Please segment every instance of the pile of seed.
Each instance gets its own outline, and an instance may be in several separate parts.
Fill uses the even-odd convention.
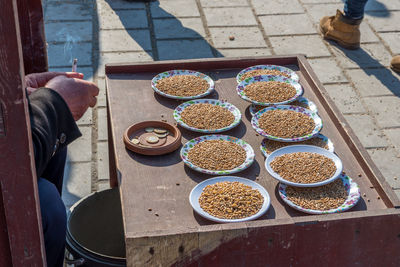
[[[296,90],[293,86],[289,84],[284,82],[272,81],[264,82],[255,82],[248,85],[244,88],[244,93],[249,99],[254,100],[259,102],[274,103],[282,102],[288,100],[296,95]]]
[[[251,216],[257,213],[263,205],[264,199],[258,190],[239,182],[220,182],[205,187],[199,198],[200,207],[208,213],[216,217],[224,219],[238,219]]]
[[[211,130],[223,128],[228,126],[232,124],[235,118],[233,114],[228,110],[222,107],[210,104],[195,104],[187,107],[182,111],[181,116],[183,122],[192,127],[199,129],[207,129]]]
[[[322,155],[316,153],[304,152],[297,152],[293,153],[284,154],[275,158],[270,164],[271,168],[283,178],[287,180],[292,182],[304,184],[320,182],[332,177],[336,170],[335,162],[329,158]]]
[[[257,69],[259,70],[255,70],[249,71],[242,75],[241,79],[243,80],[252,77],[262,75],[277,75],[284,76],[288,78],[290,78],[290,75],[286,73],[282,72],[278,70],[262,69]]]
[[[310,107],[307,103],[303,102],[300,102],[296,100],[296,101],[291,102],[286,105],[290,105],[302,107],[308,109],[310,109]],[[268,106],[264,106],[256,105],[255,107],[255,111],[257,112],[267,107]]]
[[[185,97],[198,95],[206,92],[209,87],[207,81],[199,77],[191,75],[176,75],[170,77],[164,78],[158,81],[156,87],[161,91],[167,94],[177,96],[185,96]]]
[[[265,139],[265,142],[264,142],[267,153],[269,154],[278,149],[286,146],[293,145],[293,143],[291,142],[280,142],[268,139]],[[311,145],[321,147],[328,150],[329,149],[328,144],[325,140],[316,137],[303,141],[294,143],[297,145]]]
[[[246,151],[239,145],[229,141],[221,140],[208,140],[197,144],[190,149],[188,153],[188,158],[191,163],[202,168],[209,170],[230,170],[235,168],[243,164],[246,158]]]
[[[270,135],[283,138],[289,138],[300,137],[309,134],[314,130],[315,126],[313,119],[306,115],[302,113],[291,110],[269,110],[261,115],[258,121],[260,128]]]
[[[347,192],[345,188],[341,179],[338,179],[333,182],[327,185],[316,187],[306,188],[287,186],[286,191],[287,198],[295,204],[299,206],[307,209],[318,210],[328,210],[337,208],[342,205],[345,201],[347,197]]]

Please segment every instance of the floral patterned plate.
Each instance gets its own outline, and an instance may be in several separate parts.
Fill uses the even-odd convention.
[[[247,168],[253,163],[255,155],[252,147],[246,142],[242,140],[235,137],[224,135],[207,135],[205,136],[201,136],[193,139],[187,142],[182,148],[180,154],[183,161],[186,165],[194,170],[204,173],[214,175],[223,175],[235,173],[242,171]],[[208,140],[223,140],[233,142],[241,146],[246,152],[246,158],[244,162],[239,166],[233,169],[229,170],[208,170],[195,165],[188,160],[188,154],[189,150],[195,146],[195,145]]]
[[[292,80],[283,76],[265,75],[261,75],[263,76],[256,76],[249,78],[246,79],[239,83],[236,88],[237,94],[243,99],[257,105],[265,106],[274,105],[287,104],[294,101],[303,94],[303,89],[302,87],[299,83]],[[296,92],[296,94],[291,98],[287,100],[280,102],[273,103],[263,102],[259,102],[255,100],[253,100],[246,96],[246,95],[244,91],[245,87],[253,83],[262,82],[271,82],[269,81],[274,81],[287,83],[291,85],[295,88]]]
[[[214,90],[215,84],[214,86],[214,81],[208,76],[202,73],[196,71],[188,70],[172,70],[160,73],[153,78],[151,82],[151,85],[154,91],[159,94],[165,97],[174,99],[185,100],[200,98],[209,94]],[[192,96],[178,96],[167,94],[163,92],[157,88],[157,83],[162,79],[174,76],[176,76],[177,75],[190,75],[199,77],[205,80],[206,80],[209,85],[209,87],[206,92],[203,93],[198,95]]]
[[[257,66],[253,66],[246,68],[239,72],[236,78],[237,79],[237,83],[239,83],[244,79],[242,78],[244,74],[250,71],[262,69],[275,70],[288,74],[293,81],[298,82],[299,80],[299,76],[292,70],[288,68],[282,66],[272,65],[255,65]]]
[[[314,137],[320,139],[327,144],[328,147],[328,151],[333,153],[334,151],[334,147],[333,143],[329,138],[324,135],[320,134],[319,134]],[[268,141],[268,139],[263,139],[262,143],[261,144],[260,149],[263,155],[267,158],[269,155],[266,148],[266,141]],[[288,144],[293,145],[297,144],[299,143],[290,143]]]
[[[347,210],[355,206],[360,198],[360,189],[357,183],[345,174],[341,174],[339,177],[342,181],[348,194],[347,198],[343,204],[337,208],[328,210],[319,210],[307,209],[297,205],[288,199],[286,193],[286,188],[288,186],[280,182],[278,190],[279,194],[283,201],[291,207],[305,213],[312,214],[326,214],[342,212]]]
[[[192,100],[184,103],[178,106],[174,111],[173,116],[177,123],[183,127],[189,130],[197,132],[206,133],[217,133],[229,130],[235,127],[240,123],[241,119],[241,113],[239,109],[235,106],[227,102],[222,100],[206,99],[201,99],[197,100]],[[217,129],[209,130],[211,129],[201,129],[189,126],[181,119],[181,114],[185,108],[195,104],[210,104],[214,105],[219,106],[226,109],[231,112],[234,116],[234,120],[229,126]]]
[[[223,223],[238,222],[248,221],[256,219],[263,215],[268,209],[270,205],[270,197],[268,193],[264,187],[253,181],[248,179],[232,176],[222,176],[208,179],[196,185],[192,190],[189,196],[189,200],[192,207],[199,215],[203,217],[212,221]],[[249,217],[238,219],[224,219],[216,217],[208,213],[202,209],[199,202],[199,198],[203,190],[206,186],[211,185],[218,182],[239,182],[252,187],[254,189],[258,190],[264,198],[263,204],[260,210],[255,214]]]
[[[256,132],[265,137],[272,140],[284,142],[297,142],[306,140],[311,138],[317,135],[321,131],[323,124],[321,119],[318,114],[302,107],[287,105],[279,105],[265,108],[256,113],[252,118],[251,122],[252,126],[256,131]],[[273,136],[269,134],[259,127],[259,120],[262,114],[270,110],[290,110],[294,111],[299,112],[308,116],[315,121],[315,127],[311,133],[303,136],[291,138],[285,138],[281,137]]]
[[[336,180],[342,172],[343,166],[341,159],[335,154],[325,149],[319,147],[307,145],[291,145],[293,146],[288,146],[278,149],[271,153],[269,157],[265,160],[265,167],[268,172],[272,177],[285,184],[297,187],[315,187],[325,185],[330,183]],[[319,154],[326,157],[331,159],[334,163],[336,167],[335,173],[329,178],[320,182],[310,183],[298,183],[286,180],[273,170],[271,166],[271,163],[276,157],[291,153],[295,153],[298,152],[306,152]]]
[[[313,102],[304,97],[300,96],[300,97],[295,100],[296,101],[289,103],[292,105],[296,106],[300,106],[310,110],[316,113],[318,112],[318,110],[316,104]],[[254,104],[251,104],[249,107],[250,114],[253,116],[254,116],[254,114],[258,112],[257,108],[261,106],[258,106]],[[265,108],[265,106],[263,106],[261,107]],[[295,103],[298,102],[299,102],[299,104]]]

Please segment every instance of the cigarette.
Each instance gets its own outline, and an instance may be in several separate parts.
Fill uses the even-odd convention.
[[[77,64],[78,60],[75,58],[73,61],[72,68],[72,72],[77,72]]]

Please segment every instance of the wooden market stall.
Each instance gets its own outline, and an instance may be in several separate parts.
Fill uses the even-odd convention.
[[[397,266],[400,260],[400,202],[330,98],[303,55],[247,58],[200,59],[129,64],[110,64],[106,66],[111,177],[120,187],[128,266],[156,265],[167,266],[306,266],[323,263],[327,266]],[[220,224],[206,220],[193,211],[188,198],[193,186],[212,176],[196,172],[184,165],[180,157],[179,150],[163,156],[145,156],[126,150],[123,140],[123,134],[130,125],[146,120],[164,120],[174,124],[173,111],[181,102],[158,95],[151,88],[151,79],[158,73],[174,69],[189,69],[203,72],[215,80],[216,92],[207,98],[223,99],[239,108],[242,114],[242,123],[233,129],[223,133],[243,139],[252,146],[256,154],[255,161],[249,168],[234,175],[253,180],[262,185],[268,192],[271,198],[271,206],[266,214],[257,220],[242,223]],[[277,192],[277,181],[270,176],[264,166],[264,158],[259,150],[262,137],[257,135],[250,123],[249,105],[236,94],[236,75],[241,69],[258,64],[272,64],[285,66],[297,71],[306,97],[316,104],[324,125],[321,133],[330,138],[334,144],[336,153],[344,162],[344,171],[359,184],[363,197],[355,207],[348,212],[324,215],[307,215],[294,210],[283,203]],[[201,134],[181,128],[183,144]]]
[[[25,92],[24,75],[27,73],[47,71],[47,58],[44,34],[43,16],[41,2],[40,0],[1,0],[0,14],[0,152],[0,266],[46,266],[39,204],[36,175],[27,102]]]

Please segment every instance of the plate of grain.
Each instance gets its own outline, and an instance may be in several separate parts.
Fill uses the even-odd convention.
[[[355,206],[360,198],[360,189],[357,183],[349,177],[342,173],[334,182],[320,187],[303,188],[288,186],[282,183],[279,184],[278,192],[283,201],[291,207],[305,213],[312,214],[325,214],[343,212]]]
[[[174,99],[187,100],[193,99],[200,98],[209,94],[214,90],[214,81],[208,76],[202,73],[196,71],[188,70],[172,70],[160,73],[153,78],[151,82],[151,86],[155,92],[165,97]]]
[[[269,139],[282,142],[299,142],[315,137],[321,130],[323,125],[321,119],[318,114],[302,107],[289,105],[279,105],[265,108],[256,113],[252,118],[251,123],[256,132]]]
[[[208,135],[204,136],[198,137],[189,141],[182,147],[180,155],[185,164],[192,169],[203,173],[215,175],[225,175],[239,172],[249,167],[253,163],[255,155],[252,147],[246,142],[235,137],[224,135]]]
[[[255,76],[244,80],[237,85],[236,89],[237,93],[241,98],[254,104],[263,106],[274,105],[287,104],[296,100],[303,92],[303,88],[299,83],[292,80],[288,78],[281,76],[264,75],[260,76]]]
[[[301,96],[294,101],[290,103],[290,105],[297,106],[299,106],[310,110],[313,112],[317,113],[318,111],[316,104],[308,99],[304,97]],[[250,114],[253,116],[254,116],[254,114],[263,109],[267,107],[265,106],[261,106],[253,104],[252,103],[249,107]]]
[[[302,187],[315,187],[325,185],[330,183],[337,179],[341,173],[343,168],[342,162],[339,157],[325,149],[319,147],[307,145],[293,145],[278,149],[271,153],[265,162],[265,166],[270,175],[281,182],[291,186]]]
[[[314,137],[310,139],[303,141],[295,143],[297,145],[311,145],[321,147],[333,153],[334,152],[334,148],[333,143],[329,138],[324,135],[320,134],[319,134]],[[265,138],[262,142],[260,148],[261,151],[264,156],[267,157],[274,151],[280,148],[291,145],[295,145],[294,144],[293,142],[281,142]]]
[[[187,129],[192,131],[206,133],[216,133],[230,130],[239,124],[241,120],[241,112],[237,107],[225,101],[210,99],[201,99],[199,100],[192,100],[179,105],[174,111],[173,115],[178,124]]]
[[[292,79],[294,81],[298,82],[299,80],[299,76],[292,70],[288,68],[282,66],[272,65],[255,65],[257,66],[252,66],[242,70],[238,74],[236,78],[238,83],[242,82],[244,80],[255,76],[266,75],[284,76],[284,77]]]
[[[255,182],[248,179],[232,176],[223,176],[208,179],[200,183],[193,188],[190,194],[189,199],[190,203],[195,211],[201,216],[212,221],[223,223],[248,221],[256,219],[263,215],[268,209],[270,205],[270,198],[268,193],[262,186]]]

